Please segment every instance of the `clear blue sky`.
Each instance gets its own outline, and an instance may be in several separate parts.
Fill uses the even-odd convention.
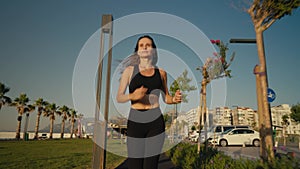
[[[97,0],[88,1],[74,0],[51,0],[45,1],[29,0],[25,1],[9,0],[2,0],[0,4],[0,81],[10,88],[9,96],[13,99],[23,92],[27,94],[32,101],[40,97],[61,106],[66,105],[73,108],[72,91],[72,80],[74,67],[80,52],[88,40],[101,27],[101,18],[103,14],[112,14],[115,20],[131,14],[146,12],[157,12],[170,14],[181,18],[193,24],[199,29],[210,39],[220,39],[228,44],[230,38],[255,38],[255,34],[250,17],[243,9],[244,5],[232,0],[193,1],[188,2],[180,0],[150,1],[119,1],[113,0],[109,1]],[[299,69],[300,59],[299,55],[300,51],[299,47],[300,13],[298,9],[293,12],[292,16],[286,16],[272,25],[264,34],[269,86],[276,92],[277,97],[272,106],[286,103],[291,105],[300,102],[300,90]],[[231,67],[233,78],[226,80],[226,106],[230,107],[236,105],[250,107],[256,109],[256,101],[255,78],[252,72],[254,67],[258,62],[256,45],[250,44],[229,44],[230,52],[236,51],[236,57]],[[17,113],[15,109],[3,107],[0,112],[0,130],[15,130]],[[128,39],[128,43],[122,43],[117,46],[118,50],[112,53],[114,58],[123,58],[131,54],[137,36]],[[183,44],[179,50],[163,38],[155,36],[156,43],[163,49],[178,53],[184,48]],[[186,61],[191,71],[202,64],[189,59],[187,55],[180,55],[181,59]],[[192,97],[190,104],[186,106],[186,109],[198,106],[197,99]],[[36,112],[30,116],[30,126],[32,130]],[[195,72],[196,82],[201,80],[200,73]],[[49,121],[44,119],[44,125],[48,125]],[[182,30],[183,34],[190,35]],[[127,47],[118,47],[123,44]],[[90,117],[93,113],[85,115]],[[148,20],[149,24],[154,21]]]

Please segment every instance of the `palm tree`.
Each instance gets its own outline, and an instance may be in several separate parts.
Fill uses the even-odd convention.
[[[76,120],[77,116],[76,112],[77,113],[74,109],[70,109],[69,113],[70,111],[70,119],[69,119],[71,122],[71,127],[70,131],[71,133],[70,138],[73,138],[74,131],[74,127]]]
[[[256,40],[259,63],[257,67],[259,76],[258,77],[257,89],[258,101],[258,110],[260,110],[259,114],[261,114],[260,118],[263,118],[263,120],[259,120],[260,135],[262,142],[261,146],[260,155],[263,158],[261,159],[270,161],[274,158],[274,154],[272,150],[273,145],[272,130],[272,124],[270,106],[267,99],[268,80],[267,75],[266,62],[264,45],[263,32],[269,28],[272,24],[286,15],[291,15],[292,11],[300,6],[300,0],[276,0],[278,1],[270,0],[254,0],[253,2],[247,11],[250,16],[251,17],[256,35]]]
[[[34,139],[38,139],[39,125],[40,121],[40,117],[42,113],[43,112],[44,112],[46,105],[50,104],[42,99],[44,98],[39,98],[39,99],[35,101],[34,106],[37,107],[37,114],[36,121],[35,130],[35,134]]]
[[[9,97],[5,95],[8,91],[9,93],[10,88],[6,87],[3,83],[0,83],[0,111],[2,107],[2,106],[8,104],[12,103],[11,102],[11,101],[10,97]]]
[[[58,111],[59,107],[58,105],[57,107],[55,103],[51,103],[53,104],[48,104],[46,107],[45,115],[50,118],[50,134],[49,139],[52,139],[53,137],[53,129],[55,117],[56,114],[60,115],[60,112]]]
[[[26,140],[26,137],[28,126],[29,117],[30,113],[34,111],[35,110],[35,106],[33,105],[27,105],[27,107],[25,109],[26,114],[26,118],[23,132],[23,139]]]
[[[70,108],[64,105],[62,106],[64,107],[59,108],[59,109],[62,114],[61,113],[62,117],[61,132],[61,138],[65,137],[64,136],[65,123],[65,119],[66,121],[69,116],[70,118]]]
[[[81,138],[83,133],[82,132],[82,121],[80,120],[82,120],[84,115],[80,113],[81,114],[77,115],[77,118],[78,122],[77,122],[78,136],[76,137]]]
[[[21,126],[22,116],[27,110],[27,105],[29,101],[29,99],[26,94],[23,93],[22,92],[18,98],[15,98],[14,102],[11,105],[15,107],[16,107],[18,114],[17,122],[18,121],[16,132],[16,139],[20,139]]]

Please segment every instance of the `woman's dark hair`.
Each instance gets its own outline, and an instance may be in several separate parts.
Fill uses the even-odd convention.
[[[119,72],[122,74],[126,67],[136,65],[140,64],[139,63],[139,57],[137,53],[138,49],[138,45],[139,41],[143,38],[147,38],[151,40],[152,44],[152,47],[154,51],[153,53],[152,64],[154,66],[156,66],[157,62],[158,59],[156,46],[154,41],[153,38],[148,35],[144,35],[144,36],[139,37],[136,44],[134,51],[134,53],[123,60],[119,62],[121,62],[121,67],[119,68]]]

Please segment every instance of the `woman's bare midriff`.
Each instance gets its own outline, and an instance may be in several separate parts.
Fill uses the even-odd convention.
[[[142,99],[136,102],[131,105],[131,108],[139,110],[143,110],[156,108],[159,107],[159,97],[155,95],[151,94],[149,95],[148,95]]]

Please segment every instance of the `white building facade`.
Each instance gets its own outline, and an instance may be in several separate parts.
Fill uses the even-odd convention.
[[[234,108],[222,107],[218,107],[212,110],[207,110],[208,127],[215,125],[248,125],[257,130],[259,126],[258,112],[249,107],[235,106]],[[300,135],[300,124],[295,123],[290,117],[291,111],[291,107],[287,104],[280,105],[271,107],[272,123],[273,126],[277,126],[276,130],[280,133],[282,130],[283,124],[282,115],[288,115],[288,119],[289,123],[286,128],[286,134],[295,134]],[[188,125],[189,131],[192,126],[197,126],[199,123],[199,113],[198,108],[194,108],[189,111],[185,114]]]
[[[275,106],[271,108],[272,116],[272,124],[275,126],[281,126],[276,129],[277,131],[282,132],[282,127],[284,126],[282,117],[285,115],[286,115],[290,118],[288,118],[289,125],[286,126],[286,133],[284,134],[295,134],[299,135],[300,133],[300,124],[298,124],[291,119],[290,117],[291,111],[291,107],[287,104],[283,104],[281,105]]]

